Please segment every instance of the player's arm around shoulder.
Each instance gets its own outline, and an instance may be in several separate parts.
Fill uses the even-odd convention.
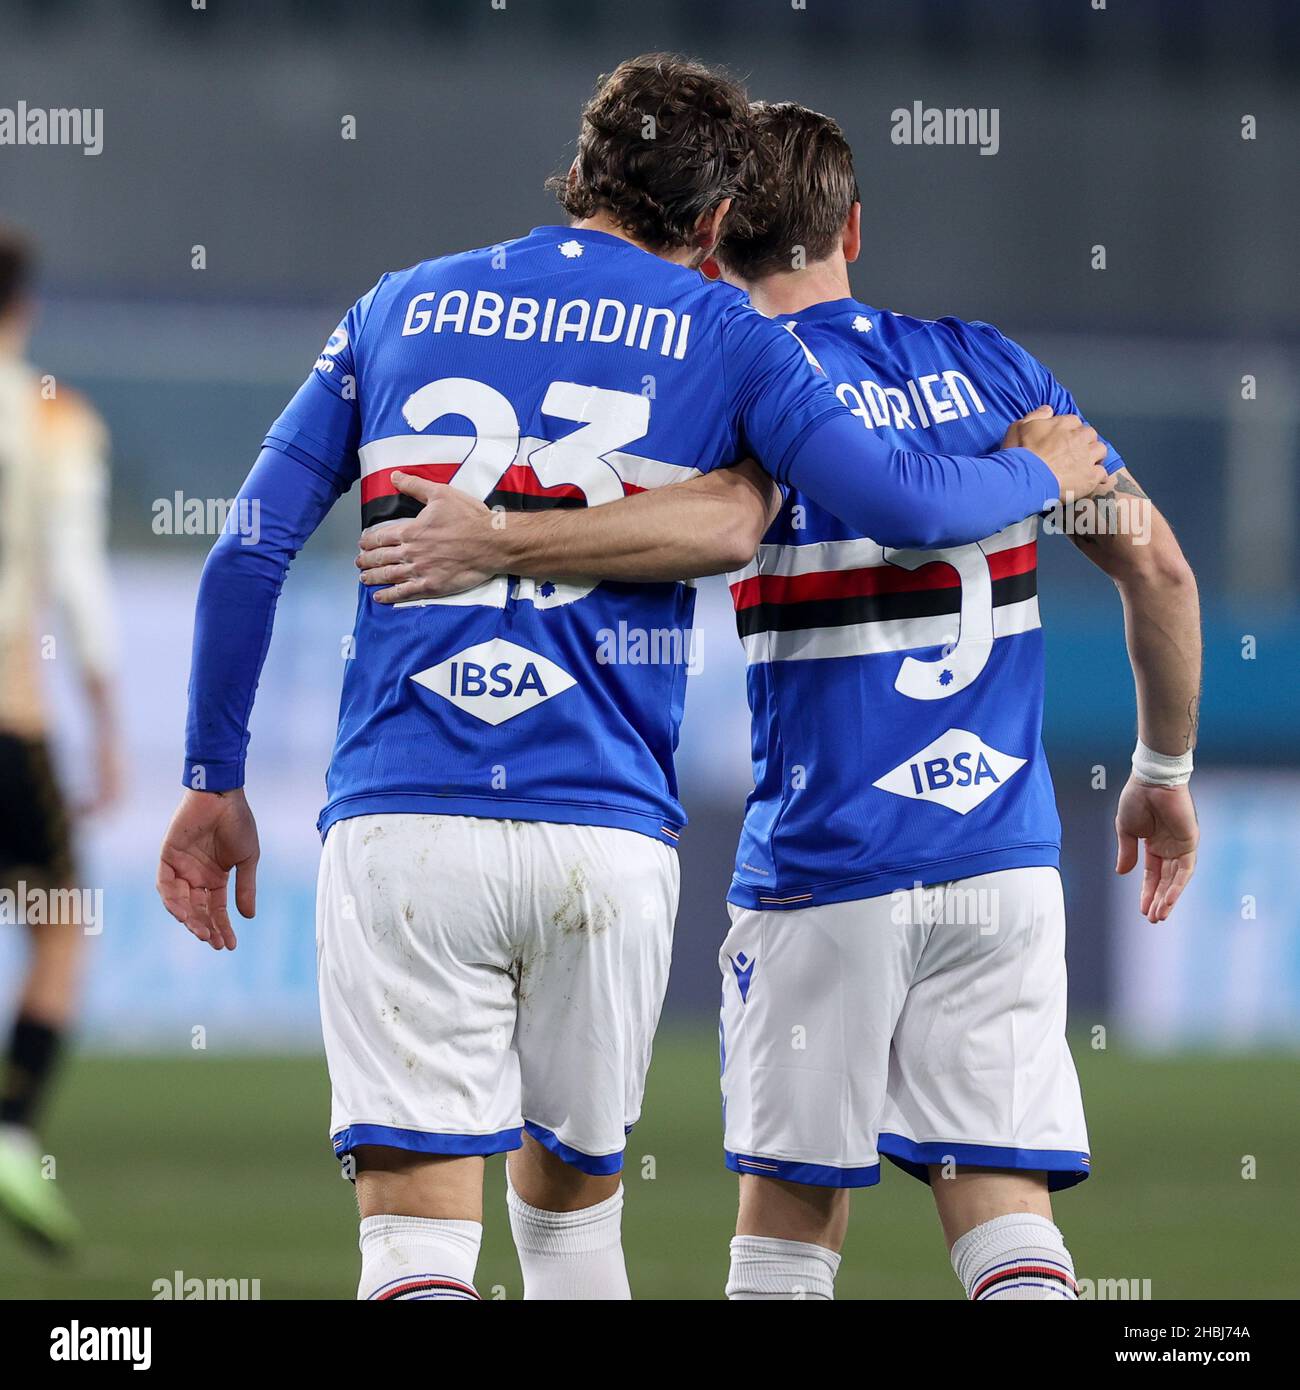
[[[626,582],[659,582],[695,578],[737,569],[749,562],[779,503],[779,492],[768,476],[752,461],[747,461],[596,507],[533,513],[494,510],[453,487],[395,471],[394,486],[424,504],[418,517],[368,528],[362,535],[357,561],[363,584],[376,589],[376,601],[389,604],[462,592],[504,572],[566,581],[615,580]]]
[[[1199,599],[1195,577],[1169,524],[1126,468],[1119,468],[1108,486],[1067,513],[1071,540],[1115,582],[1123,604],[1127,643],[1137,691],[1138,735],[1132,773],[1120,797],[1116,821],[1118,844],[1116,872],[1127,873],[1137,864],[1139,840],[1145,843],[1145,861],[1139,908],[1152,923],[1166,920],[1194,871],[1200,833],[1189,785],[1197,730],[1201,674],[1201,641]]]

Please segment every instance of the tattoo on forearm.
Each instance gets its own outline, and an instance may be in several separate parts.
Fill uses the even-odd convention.
[[[1114,492],[1126,494],[1145,500],[1149,500],[1148,496],[1136,481],[1130,476],[1122,472],[1115,477]]]
[[[1122,470],[1105,480],[1101,489],[1088,498],[1075,501],[1069,507],[1058,507],[1045,524],[1049,530],[1054,526],[1066,531],[1078,547],[1090,547],[1100,540],[1116,536],[1131,536],[1136,544],[1146,544],[1150,537],[1153,507],[1147,494],[1131,476]]]
[[[1185,748],[1190,751],[1196,743],[1199,724],[1200,695],[1196,694],[1190,699],[1188,705],[1188,727],[1185,736]]]
[[[1122,471],[1113,476],[1108,485],[1104,484],[1093,496],[1091,500],[1109,500],[1120,494],[1143,500],[1149,500],[1148,496],[1137,482],[1129,475]]]

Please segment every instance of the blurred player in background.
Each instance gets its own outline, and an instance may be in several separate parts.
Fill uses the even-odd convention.
[[[1036,578],[1036,517],[959,548],[899,549],[884,545],[796,487],[787,489],[755,560],[730,578],[749,669],[755,773],[730,896],[732,928],[722,948],[725,1150],[742,1188],[727,1294],[734,1299],[831,1298],[852,1189],[878,1182],[880,1153],[931,1185],[955,1269],[971,1299],[1074,1299],[1074,1265],[1053,1220],[1049,1192],[1086,1178],[1090,1161],[1078,1083],[1065,1035],[1066,987],[1058,818],[1041,736],[1044,673]],[[1031,412],[1074,415],[1075,402],[1039,362],[987,324],[913,319],[853,300],[846,267],[860,252],[860,208],[850,149],[834,121],[793,103],[755,108],[772,163],[754,233],[726,233],[717,257],[729,279],[800,338],[865,429],[896,445],[968,453],[995,447],[1010,423]],[[1167,918],[1193,871],[1199,834],[1189,789],[1201,668],[1196,582],[1169,527],[1109,447],[1105,488],[1062,514],[1074,541],[1119,586],[1138,697],[1138,744],[1117,816],[1118,872],[1129,872],[1146,842],[1140,907],[1153,923]],[[362,538],[365,582],[397,581],[405,597],[437,594],[497,569],[625,578],[657,549],[700,575],[689,548],[760,494],[722,499],[711,477],[592,512],[512,519],[500,528],[470,501],[417,480],[408,489],[428,503],[419,519]]]
[[[120,778],[112,694],[109,589],[106,551],[107,437],[103,424],[84,397],[42,376],[24,358],[33,317],[30,289],[34,265],[29,244],[18,232],[0,226],[0,889],[28,927],[31,960],[19,994],[0,1079],[0,1211],[33,1237],[50,1246],[65,1246],[76,1236],[76,1224],[53,1182],[43,1176],[40,1147],[33,1129],[76,1007],[84,931],[89,924],[80,919],[68,810],[53,769],[47,697],[40,664],[56,655],[55,639],[42,625],[48,599],[60,612],[78,664],[93,726],[94,790],[81,811],[103,810],[116,799]],[[45,565],[41,553],[53,533],[58,564]]]
[[[333,1146],[355,1166],[361,1220],[362,1299],[471,1299],[481,1233],[483,1154],[509,1151],[509,1213],[528,1298],[628,1298],[621,1245],[621,1170],[627,1131],[637,1117],[666,981],[679,878],[673,847],[684,824],[672,760],[682,708],[693,592],[653,555],[639,584],[595,585],[491,574],[471,593],[433,604],[382,605],[362,587],[328,784],[318,908],[321,1013],[333,1093]],[[232,866],[240,912],[252,916],[258,834],[242,790],[250,710],[280,585],[292,557],[342,493],[359,480],[363,527],[420,511],[396,484],[403,474],[439,480],[506,513],[591,506],[729,465],[748,454],[848,516],[909,544],[969,539],[1099,483],[1101,447],[1079,422],[1037,421],[990,458],[936,459],[882,447],[844,409],[792,336],[695,271],[753,186],[757,155],[746,97],[732,81],[700,65],[657,54],[620,65],[585,109],[577,160],[558,192],[573,222],[387,275],[351,309],[269,436],[239,499],[260,510],[260,537],[223,534],[205,566],[196,619],[184,796],[161,849],[158,887],[168,910],[217,951],[235,946],[225,899]],[[717,573],[753,553],[765,515],[710,536],[706,566]],[[617,633],[660,644],[655,655],[619,654]],[[734,474],[722,487],[750,493],[752,479]]]

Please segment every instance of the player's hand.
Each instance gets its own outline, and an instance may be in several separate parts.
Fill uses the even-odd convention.
[[[1009,427],[1001,448],[1026,448],[1038,455],[1057,477],[1059,486],[1059,500],[1067,503],[1089,497],[1109,476],[1101,465],[1107,451],[1094,429],[1083,423],[1077,415],[1054,416],[1049,406],[1041,406]]]
[[[1192,876],[1196,862],[1199,828],[1189,786],[1154,787],[1131,776],[1121,794],[1116,819],[1118,845],[1116,873],[1128,874],[1138,862],[1138,840],[1145,842],[1145,859],[1139,908],[1152,924],[1166,920]]]
[[[260,853],[256,823],[241,789],[222,793],[186,791],[162,843],[156,886],[165,908],[199,940],[207,942],[214,950],[235,949],[237,943],[227,910],[227,886],[231,868],[236,869],[236,905],[243,918],[254,917],[256,894],[256,868]]]
[[[374,597],[377,602],[389,605],[415,599],[440,597],[476,587],[502,571],[495,554],[499,533],[496,516],[484,503],[455,488],[396,471],[390,477],[399,491],[425,504],[417,517],[373,526],[362,533],[356,562],[364,585],[379,588]]]

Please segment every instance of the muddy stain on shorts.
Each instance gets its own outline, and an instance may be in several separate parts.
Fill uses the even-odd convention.
[[[551,923],[567,935],[597,936],[607,930],[619,917],[618,905],[607,896],[599,903],[588,903],[588,885],[585,871],[580,864],[570,869],[560,904],[551,916]]]

